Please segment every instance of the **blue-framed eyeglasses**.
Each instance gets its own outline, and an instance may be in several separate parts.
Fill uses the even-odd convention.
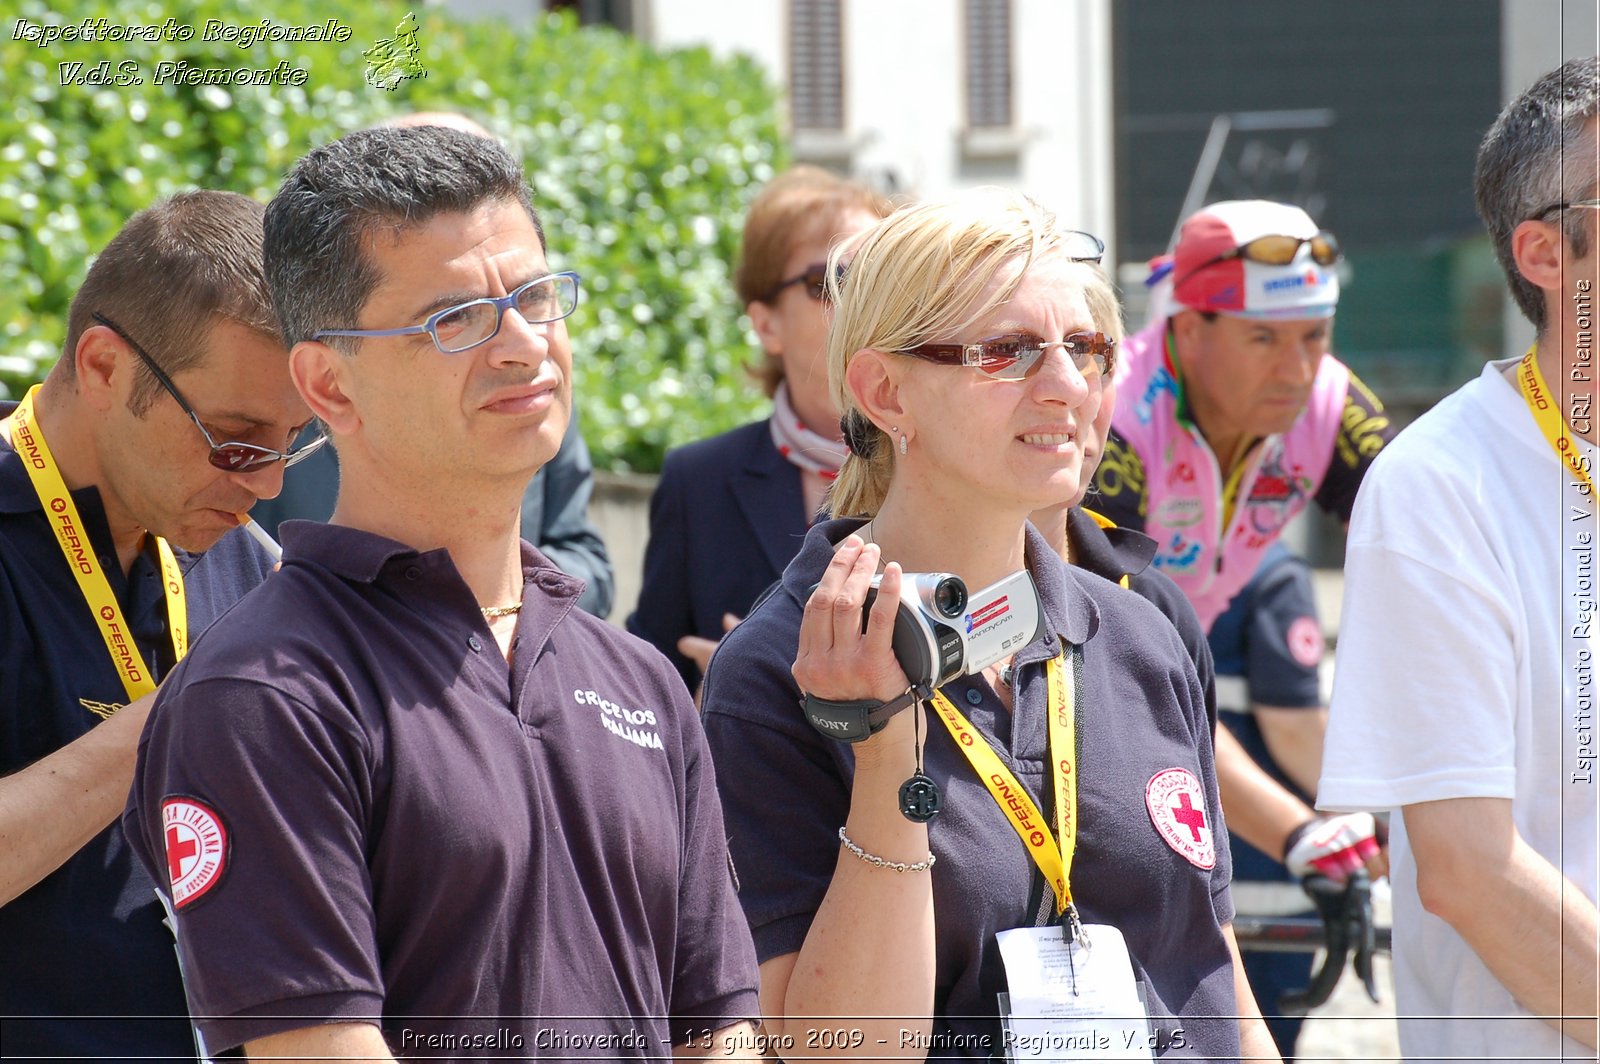
[[[535,278],[503,297],[486,297],[447,308],[429,316],[422,324],[392,329],[331,329],[318,331],[312,338],[316,340],[334,336],[381,337],[427,333],[441,352],[447,354],[460,353],[493,339],[499,332],[505,311],[514,307],[528,325],[566,319],[577,307],[581,277],[575,272],[563,272]]]

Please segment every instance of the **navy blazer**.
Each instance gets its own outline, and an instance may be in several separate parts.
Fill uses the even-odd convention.
[[[645,555],[642,588],[636,611],[627,619],[626,628],[656,646],[670,659],[692,693],[701,681],[697,666],[677,651],[676,642],[686,634],[721,639],[723,613],[744,617],[757,597],[777,579],[799,550],[809,526],[799,469],[776,451],[767,419],[674,450],[667,455],[650,507],[650,533]]]

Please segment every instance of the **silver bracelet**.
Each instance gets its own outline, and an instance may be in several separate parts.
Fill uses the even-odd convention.
[[[845,828],[841,826],[838,833],[839,840],[849,852],[858,858],[874,866],[898,872],[920,872],[930,870],[936,861],[936,855],[930,852],[924,860],[914,863],[890,861],[866,851],[851,840],[846,834]]]

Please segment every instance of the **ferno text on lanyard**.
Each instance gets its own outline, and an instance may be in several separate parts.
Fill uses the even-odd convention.
[[[1586,495],[1593,498],[1594,490],[1586,458],[1573,441],[1564,416],[1558,408],[1554,396],[1547,387],[1537,363],[1536,346],[1530,348],[1519,364],[1517,375],[1520,391],[1542,433],[1573,476],[1581,482]]]
[[[1081,925],[1070,891],[1070,870],[1075,851],[1077,816],[1076,798],[1075,681],[1070,675],[1065,651],[1047,664],[1049,699],[1049,743],[1057,834],[1055,838],[1030,796],[982,736],[942,692],[935,692],[933,704],[943,723],[1024,844],[1056,896],[1057,914],[1070,941],[1081,936]]]
[[[40,500],[63,555],[98,626],[130,702],[155,690],[157,686],[124,620],[120,606],[94,552],[74,502],[34,416],[34,402],[39,386],[32,387],[9,419],[12,440]],[[168,625],[176,658],[181,659],[187,651],[187,614],[182,574],[170,546],[161,537],[152,537],[157,548],[167,608]]]

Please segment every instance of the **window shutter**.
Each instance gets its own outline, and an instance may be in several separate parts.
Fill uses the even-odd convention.
[[[841,0],[790,0],[790,102],[793,125],[795,129],[842,130],[844,126],[841,14]]]
[[[965,35],[966,55],[967,122],[970,129],[1007,128],[1013,126],[1011,31],[1011,0],[965,0],[966,31]]]

